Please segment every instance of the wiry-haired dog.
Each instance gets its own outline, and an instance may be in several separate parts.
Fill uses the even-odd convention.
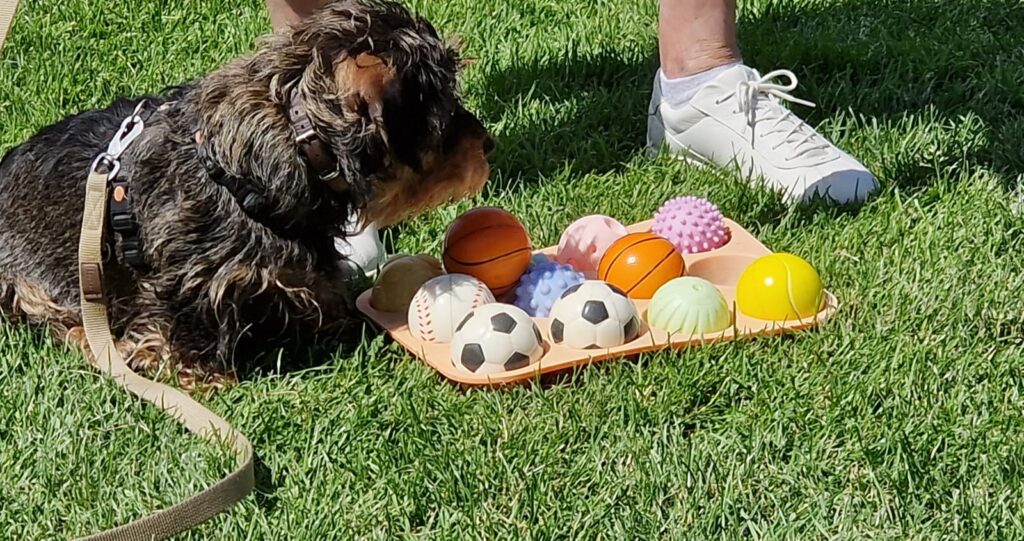
[[[146,129],[124,154],[119,178],[129,181],[127,200],[135,228],[107,234],[110,244],[103,278],[113,326],[136,369],[154,369],[167,360],[185,383],[227,373],[242,358],[288,342],[302,344],[333,338],[353,319],[347,276],[351,272],[336,250],[333,238],[352,215],[385,225],[444,202],[480,190],[489,173],[486,155],[493,143],[479,121],[462,106],[457,89],[458,56],[429,23],[396,4],[373,0],[333,2],[289,31],[269,36],[256,51],[166,95],[148,98]],[[45,129],[3,157],[0,168],[0,304],[6,315],[48,325],[64,336],[81,337],[77,257],[86,171],[141,99],[123,99],[104,109],[77,114]]]

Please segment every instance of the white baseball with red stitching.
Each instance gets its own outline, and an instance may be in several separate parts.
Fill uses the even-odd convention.
[[[470,276],[461,274],[447,274],[429,280],[418,290],[409,307],[408,318],[409,330],[414,337],[429,342],[446,343],[450,341],[456,329],[469,312],[482,305],[495,302],[495,298],[487,287],[479,280]]]

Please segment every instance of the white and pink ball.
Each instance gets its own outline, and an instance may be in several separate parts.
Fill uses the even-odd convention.
[[[693,196],[676,197],[665,202],[655,214],[651,232],[670,241],[680,253],[700,253],[720,248],[730,241],[730,232],[718,207],[707,200]]]
[[[559,263],[572,266],[576,271],[586,274],[596,273],[602,256],[615,241],[627,234],[626,228],[618,221],[610,217],[602,215],[589,215],[581,218],[572,223],[562,234],[555,259]]]

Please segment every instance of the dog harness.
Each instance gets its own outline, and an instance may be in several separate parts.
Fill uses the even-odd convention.
[[[110,330],[103,276],[104,227],[108,222],[107,203],[118,199],[109,194],[125,187],[118,179],[121,155],[143,131],[145,122],[142,113],[147,104],[144,100],[138,104],[134,113],[124,120],[105,152],[100,154],[91,165],[88,177],[78,256],[82,322],[91,353],[90,364],[116,381],[128,391],[160,408],[196,435],[230,446],[236,457],[236,469],[217,483],[181,502],[125,525],[87,537],[84,541],[148,541],[165,538],[196,526],[232,506],[250,493],[254,486],[253,454],[251,445],[245,436],[227,422],[181,391],[137,374],[128,366],[116,347]],[[128,201],[126,190],[120,202]]]
[[[148,270],[144,254],[139,224],[132,210],[130,200],[129,181],[115,174],[109,177],[109,192],[107,210],[108,225],[120,240],[119,244],[112,237],[109,244],[121,262],[141,272]],[[145,122],[149,120],[154,110],[148,107],[148,100],[142,100],[137,106],[133,117],[140,119],[127,128],[138,132],[124,134],[129,143],[139,135]],[[160,106],[157,110],[164,110],[175,102],[169,102]],[[97,159],[102,161],[109,159],[102,155]],[[115,145],[118,140],[116,136],[110,145]],[[106,155],[112,155],[109,148]]]

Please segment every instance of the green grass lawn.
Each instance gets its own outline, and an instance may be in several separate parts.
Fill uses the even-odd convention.
[[[710,538],[829,539],[1011,538],[1024,536],[1024,295],[1024,218],[1020,217],[1024,172],[1024,8],[1018,1],[793,0],[741,2],[740,40],[747,62],[764,69],[790,67],[803,81],[797,94],[820,105],[798,111],[878,174],[882,195],[857,212],[790,208],[722,172],[695,169],[642,155],[645,109],[655,64],[655,1],[606,0],[601,2],[418,0],[415,5],[478,60],[464,76],[465,97],[498,139],[493,180],[483,197],[415,219],[393,238],[400,250],[438,252],[445,226],[459,211],[477,204],[499,204],[522,216],[538,246],[552,243],[576,216],[599,211],[629,222],[644,219],[670,195],[708,196],[773,249],[800,253],[814,263],[843,304],[840,313],[817,332],[652,355],[586,369],[553,385],[461,392],[381,336],[368,335],[363,346],[306,370],[260,374],[203,400],[249,436],[261,457],[258,494],[183,539],[509,538],[682,539]],[[0,539],[60,539],[112,526],[173,503],[219,478],[231,466],[227,452],[197,440],[87,367],[80,355],[52,344],[39,332],[6,323],[0,327]],[[164,0],[158,1],[26,0],[0,64],[0,151],[64,115],[194,77],[249,49],[268,26],[260,0]]]

